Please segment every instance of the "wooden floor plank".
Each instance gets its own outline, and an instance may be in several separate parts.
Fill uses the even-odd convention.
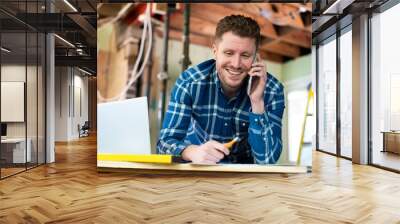
[[[0,181],[0,223],[165,223],[400,223],[400,175],[369,166],[355,165],[348,161],[318,152],[313,153],[313,172],[302,174],[260,174],[226,173],[156,172],[147,171],[131,173],[98,173],[96,166],[96,138],[92,136],[67,144],[56,144],[56,163],[42,166]]]

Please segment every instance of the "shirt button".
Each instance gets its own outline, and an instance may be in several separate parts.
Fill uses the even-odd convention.
[[[245,126],[247,124],[243,123],[242,122],[242,126]]]
[[[255,122],[258,122],[258,119],[255,119]]]
[[[227,126],[229,125],[225,122],[225,124],[223,125]]]
[[[264,141],[266,141],[266,138],[263,138]]]
[[[261,122],[265,121],[263,120],[265,119],[261,119]]]

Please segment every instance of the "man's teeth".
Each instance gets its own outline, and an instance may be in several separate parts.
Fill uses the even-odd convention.
[[[234,75],[239,75],[242,73],[239,71],[234,71],[227,69],[228,72]]]

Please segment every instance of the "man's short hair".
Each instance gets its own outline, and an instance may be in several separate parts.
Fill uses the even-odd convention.
[[[251,18],[241,15],[231,15],[225,17],[218,22],[216,29],[215,35],[215,39],[221,39],[222,35],[227,32],[232,32],[236,35],[240,36],[241,37],[245,37],[254,38],[255,40],[256,45],[256,49],[258,49],[261,37],[260,34],[260,28],[257,22]]]

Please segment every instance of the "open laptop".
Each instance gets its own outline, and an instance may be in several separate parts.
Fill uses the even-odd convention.
[[[121,101],[102,103],[97,106],[98,113],[97,148],[97,153],[128,154],[151,154],[150,134],[147,101],[147,97],[140,97]]]

